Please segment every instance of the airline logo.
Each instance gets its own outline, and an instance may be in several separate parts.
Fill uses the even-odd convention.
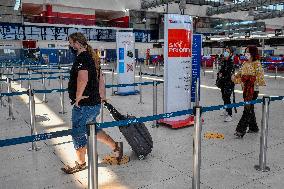
[[[191,21],[187,21],[175,20],[169,19],[169,23],[180,23],[191,24]]]
[[[184,29],[168,29],[168,57],[190,57],[192,56],[191,47],[191,31]]]

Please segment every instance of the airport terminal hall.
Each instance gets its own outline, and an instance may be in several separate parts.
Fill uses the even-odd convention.
[[[284,189],[284,0],[0,0],[0,189]]]

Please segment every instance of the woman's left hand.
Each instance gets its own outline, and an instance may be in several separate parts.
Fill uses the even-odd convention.
[[[79,102],[83,99],[88,98],[88,96],[81,96],[83,97],[76,98],[75,106],[79,107]]]

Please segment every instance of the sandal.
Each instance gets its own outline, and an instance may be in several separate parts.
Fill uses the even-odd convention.
[[[82,164],[79,164],[76,160],[75,163],[76,165],[73,167],[71,167],[68,165],[60,169],[67,174],[72,174],[86,169],[87,168],[86,163],[86,162]]]
[[[115,142],[115,149],[113,151],[115,155],[116,159],[118,163],[119,166],[121,160],[123,156],[123,143],[121,142]]]

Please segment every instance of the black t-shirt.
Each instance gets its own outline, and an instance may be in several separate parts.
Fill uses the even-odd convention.
[[[88,72],[88,81],[85,89],[83,93],[83,96],[88,96],[88,98],[84,99],[82,99],[79,103],[80,106],[91,106],[96,105],[101,103],[101,100],[99,92],[99,80],[97,76],[98,74],[95,67],[95,63],[91,55],[86,51],[82,52],[77,56],[73,65],[70,72],[70,79],[68,85],[68,89],[69,97],[71,101],[71,105],[75,103],[77,87],[77,82],[78,72],[81,70],[87,70]]]
[[[232,82],[231,78],[235,71],[234,69],[234,65],[233,62],[232,57],[228,57],[230,58],[227,60],[224,59],[222,63],[221,62],[221,67],[219,73],[221,73],[222,74],[221,81],[223,87],[228,87],[232,88],[234,87],[234,83]]]

